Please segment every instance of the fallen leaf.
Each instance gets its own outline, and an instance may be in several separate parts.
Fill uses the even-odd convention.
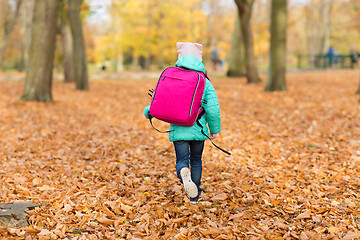
[[[223,193],[218,195],[217,195],[211,198],[212,201],[223,201],[227,199],[228,198],[227,194]]]
[[[51,239],[51,232],[49,230],[45,229],[44,229],[39,233],[38,234],[39,240],[47,240]]]
[[[101,216],[96,218],[97,221],[102,224],[108,226],[108,225],[112,225],[115,221],[116,220],[108,219],[105,215],[101,215]]]
[[[185,222],[189,219],[187,217],[183,217],[183,218],[172,219],[170,220],[174,223],[179,223],[177,224]]]
[[[340,239],[345,240],[351,240],[355,239],[360,238],[360,233],[352,232],[351,231],[349,232],[342,238]]]
[[[244,214],[245,213],[239,213],[237,214],[232,215],[229,217],[229,221],[233,220],[233,221],[237,222],[241,221],[242,217]]]
[[[311,218],[311,212],[310,211],[306,211],[306,212],[300,214],[294,219],[304,219]]]

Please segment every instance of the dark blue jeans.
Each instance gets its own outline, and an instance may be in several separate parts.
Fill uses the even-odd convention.
[[[190,163],[191,177],[192,181],[195,183],[198,189],[198,195],[195,199],[190,198],[190,200],[197,201],[200,195],[202,190],[200,187],[201,183],[202,167],[202,155],[204,147],[204,141],[175,141],[174,144],[176,156],[176,171],[178,177],[181,181],[180,170],[185,167],[189,168]]]

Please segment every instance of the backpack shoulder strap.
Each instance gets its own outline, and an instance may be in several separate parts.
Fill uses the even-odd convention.
[[[216,148],[229,155],[231,155],[231,153],[221,148],[214,143],[210,137],[206,134],[205,133],[203,130],[203,127],[198,118],[197,123],[198,125],[201,129],[201,133],[211,141],[211,142]]]
[[[210,81],[211,81],[207,74],[205,73],[204,72],[205,77]]]
[[[177,67],[175,68],[180,68],[188,70],[197,72],[202,73],[203,73],[206,78],[210,81],[211,81],[207,74],[206,73],[206,72],[199,71],[192,69],[191,69],[184,67]]]
[[[153,128],[157,131],[161,133],[169,133],[173,131],[175,130],[173,130],[161,131],[154,127],[152,121],[152,120],[154,117],[150,115],[149,118],[150,123]]]

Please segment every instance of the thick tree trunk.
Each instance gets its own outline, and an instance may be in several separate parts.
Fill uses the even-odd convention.
[[[73,46],[71,30],[70,26],[68,22],[69,21],[64,20],[62,23],[61,27],[62,43],[63,52],[64,60],[63,58],[64,78],[64,82],[74,82],[75,80],[74,72],[73,53]]]
[[[85,90],[89,89],[88,79],[87,66],[87,61],[86,57],[85,44],[82,27],[82,23],[80,15],[80,7],[83,0],[70,0],[69,3],[68,15],[69,17],[71,29],[73,40],[73,51],[74,73],[76,85],[76,89],[81,90]]]
[[[229,62],[229,67],[227,72],[227,76],[232,77],[237,77],[244,76],[246,75],[245,56],[244,42],[242,36],[240,29],[240,17],[238,16],[235,22],[235,26],[233,35]]]
[[[271,35],[270,46],[270,62],[268,78],[265,90],[268,91],[281,91],[286,90],[286,77],[285,79],[286,71],[286,41],[287,19],[287,0],[272,0],[271,15],[271,22],[270,31]]]
[[[35,2],[31,44],[29,58],[29,63],[26,75],[24,91],[22,95],[21,99],[27,101],[35,101],[48,102],[52,101],[52,94],[51,90],[52,86],[52,79],[53,61],[55,49],[56,26],[58,7],[58,0],[36,0]]]
[[[244,42],[245,48],[246,67],[247,81],[249,83],[258,83],[261,81],[258,75],[256,67],[254,52],[253,39],[251,27],[250,22],[252,11],[253,4],[254,0],[235,0],[236,5],[237,3],[238,10],[240,17],[240,22],[241,30]]]
[[[9,20],[9,24],[6,24],[5,27],[4,35],[0,45],[0,66],[2,66],[4,53],[9,40],[10,35],[15,25],[19,15],[20,10],[23,0],[17,0],[16,3],[16,7],[14,15],[10,21]]]

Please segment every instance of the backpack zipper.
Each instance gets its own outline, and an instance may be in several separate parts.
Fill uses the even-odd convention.
[[[192,110],[195,97],[195,95],[197,91],[200,79],[200,74],[196,72],[198,75],[198,79],[195,90],[193,95],[190,109],[189,114],[190,117],[191,115]]]
[[[165,76],[164,76],[160,78],[159,79],[157,83],[156,87],[153,94],[152,100],[150,104],[150,106],[153,102],[157,91],[158,86],[160,82],[161,81],[165,79]]]

